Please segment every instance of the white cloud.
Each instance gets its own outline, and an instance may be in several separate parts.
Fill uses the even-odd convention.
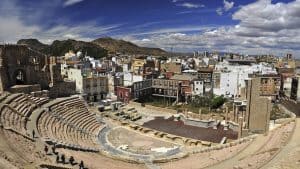
[[[166,33],[170,33],[183,32],[188,32],[201,31],[212,28],[213,27],[205,26],[192,26],[186,25],[186,26],[174,28],[166,28],[154,30],[148,31],[138,32],[132,33],[129,35],[133,36],[150,35]]]
[[[209,26],[205,27],[201,25],[197,26],[186,25],[181,27],[159,29],[146,32],[135,32],[127,36],[119,36],[118,38],[129,40],[143,46],[149,46],[163,48],[168,50],[172,48],[176,51],[215,50],[231,52],[237,52],[251,54],[268,53],[282,55],[287,52],[292,53],[296,56],[300,57],[300,0],[296,0],[288,3],[278,3],[272,4],[270,0],[262,0],[243,6],[231,17],[239,22],[238,25],[214,27]],[[95,22],[91,22],[81,23],[74,26],[64,24],[60,24],[47,28],[30,21],[28,25],[28,20],[22,18],[25,14],[16,4],[14,0],[0,0],[0,22],[5,24],[0,24],[0,37],[1,41],[10,42],[15,42],[19,39],[24,38],[37,38],[46,43],[51,43],[54,39],[62,40],[60,39],[72,38],[80,40],[90,40],[107,34],[118,29],[122,25],[108,25],[100,26]],[[156,24],[156,22],[141,25],[146,27],[149,25]]]
[[[26,38],[36,38],[40,40],[45,43],[50,43],[54,40],[60,40],[69,38],[73,39],[84,40],[88,40],[88,41],[108,33],[119,28],[120,24],[110,25],[104,25],[100,26],[95,22],[86,22],[73,26],[74,25],[59,24],[46,28],[43,27],[38,24],[28,24],[23,21],[25,20],[22,16],[26,15],[21,8],[17,6],[15,0],[2,0],[0,3],[1,8],[0,9],[0,22],[5,24],[0,24],[0,43],[4,42],[9,43],[16,43],[19,39]],[[13,13],[10,11],[14,11]]]
[[[223,1],[224,5],[224,10],[227,11],[231,9],[234,5],[234,2],[233,1],[231,2],[225,0]]]
[[[186,3],[177,4],[177,6],[179,6],[187,8],[195,8],[206,7],[202,4],[197,4],[185,2]]]
[[[35,33],[32,37],[36,37],[43,42],[53,41],[53,40],[74,39],[79,40],[90,41],[100,36],[102,36],[108,33],[113,30],[117,29],[120,25],[118,24],[115,25],[99,26],[95,23],[91,22],[87,22],[81,24],[77,26],[57,25],[48,29],[40,31]]]
[[[218,15],[223,15],[223,9],[221,8],[217,8],[216,12],[217,12]]]
[[[228,11],[233,8],[234,4],[233,0],[232,2],[224,0],[223,1],[223,7],[220,7],[216,9],[217,14],[219,15],[223,15],[223,13]]]
[[[40,27],[33,25],[27,25],[22,21],[21,16],[19,12],[20,9],[16,6],[14,1],[12,0],[3,0],[1,1],[0,2],[0,24],[1,22],[0,29],[0,40],[3,42],[7,42],[11,43],[15,41],[16,38],[21,38],[25,36],[29,36],[33,34],[35,32],[40,31]]]
[[[78,3],[83,1],[85,0],[66,0],[64,4],[65,8],[66,6],[70,6]]]
[[[6,24],[1,24],[0,29],[0,39],[6,42],[11,42],[9,43],[15,42],[16,39],[20,39],[20,38],[32,36],[34,33],[40,31],[40,28],[37,26],[32,26],[24,25],[24,23],[17,17],[4,17],[0,16],[0,23],[4,23]]]
[[[180,2],[181,1],[185,1],[183,0],[172,0],[173,3]]]
[[[183,11],[181,12],[176,13],[178,14],[186,14],[193,13],[193,11]]]
[[[200,30],[196,33],[186,33],[184,29],[172,28],[170,32],[163,30],[152,31],[153,34],[148,34],[146,38],[150,41],[144,42],[139,40],[138,36],[131,37],[131,41],[143,46],[150,46],[168,49],[172,48],[177,51],[210,50],[215,50],[229,52],[239,52],[245,54],[274,54],[283,56],[286,52],[293,53],[296,57],[300,58],[300,0],[296,0],[288,3],[271,3],[271,0],[262,0],[243,6],[232,15],[233,19],[238,20],[239,24],[231,26],[209,27],[202,29],[196,27],[192,30]],[[183,36],[177,36],[182,34],[180,33],[185,33]]]
[[[240,10],[233,14],[233,19],[241,21],[240,25],[245,28],[254,30],[263,31],[276,32],[285,29],[300,29],[300,0],[298,0],[288,3],[280,3],[272,4],[270,0],[261,0],[243,7]]]
[[[144,42],[148,42],[152,40],[145,38],[140,41]]]

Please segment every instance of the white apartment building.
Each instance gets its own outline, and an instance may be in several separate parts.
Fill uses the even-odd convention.
[[[129,72],[125,73],[124,71],[123,76],[123,82],[124,86],[131,86],[134,82],[138,82],[143,81],[143,76],[141,75],[134,75],[133,73]]]
[[[89,61],[93,69],[94,68],[101,67],[101,65],[100,60],[97,60],[89,56],[86,56],[85,59]]]
[[[262,63],[258,64],[246,65],[233,65],[229,64],[226,60],[216,65],[215,70],[216,71],[220,72],[220,84],[218,87],[214,87],[214,94],[228,96],[228,97],[237,96],[241,94],[241,88],[244,88],[246,85],[244,80],[248,79],[248,75],[251,74],[258,72],[262,74],[277,74],[276,70],[272,67],[271,67],[266,64]]]
[[[204,93],[204,82],[199,80],[194,80],[192,84],[192,95],[195,96],[195,95],[202,96]]]
[[[76,92],[82,94],[85,99],[92,102],[96,102],[106,98],[106,96],[108,93],[108,77],[106,76],[93,74],[91,71],[84,71],[81,69],[74,68],[71,68],[67,69],[67,76],[69,80],[71,80],[75,81],[76,85]]]

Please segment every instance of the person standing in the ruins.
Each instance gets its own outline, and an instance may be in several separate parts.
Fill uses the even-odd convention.
[[[73,156],[70,156],[69,161],[72,166],[75,160]]]
[[[55,143],[52,147],[52,153],[55,154],[56,154],[56,150],[55,152],[56,148]]]
[[[84,164],[82,160],[81,161],[79,165],[79,169],[84,169]]]
[[[64,165],[65,162],[65,155],[63,153],[61,156],[61,160]]]
[[[56,163],[59,163],[59,155],[56,155]]]
[[[35,129],[34,131],[33,129],[32,134],[33,140],[35,137]]]
[[[44,150],[47,156],[48,152],[48,147],[49,146],[45,145]]]

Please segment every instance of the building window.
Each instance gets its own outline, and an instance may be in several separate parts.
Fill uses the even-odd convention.
[[[168,85],[168,81],[165,81],[164,84],[166,87]]]

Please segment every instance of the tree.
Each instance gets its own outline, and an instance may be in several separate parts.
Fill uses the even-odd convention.
[[[210,103],[210,99],[209,97],[201,96],[195,96],[195,97],[192,101],[192,103],[191,101],[192,106],[197,107],[209,107]]]
[[[211,101],[211,108],[216,109],[220,107],[225,103],[226,99],[226,98],[223,97],[225,96],[216,96],[218,97],[214,97]]]
[[[276,105],[273,105],[270,115],[270,119],[272,120],[276,120],[277,119],[277,115],[279,112],[280,111],[278,105],[274,104]]]
[[[270,113],[270,120],[274,120],[282,118],[288,118],[291,116],[287,114],[282,112],[277,104],[274,104]]]

